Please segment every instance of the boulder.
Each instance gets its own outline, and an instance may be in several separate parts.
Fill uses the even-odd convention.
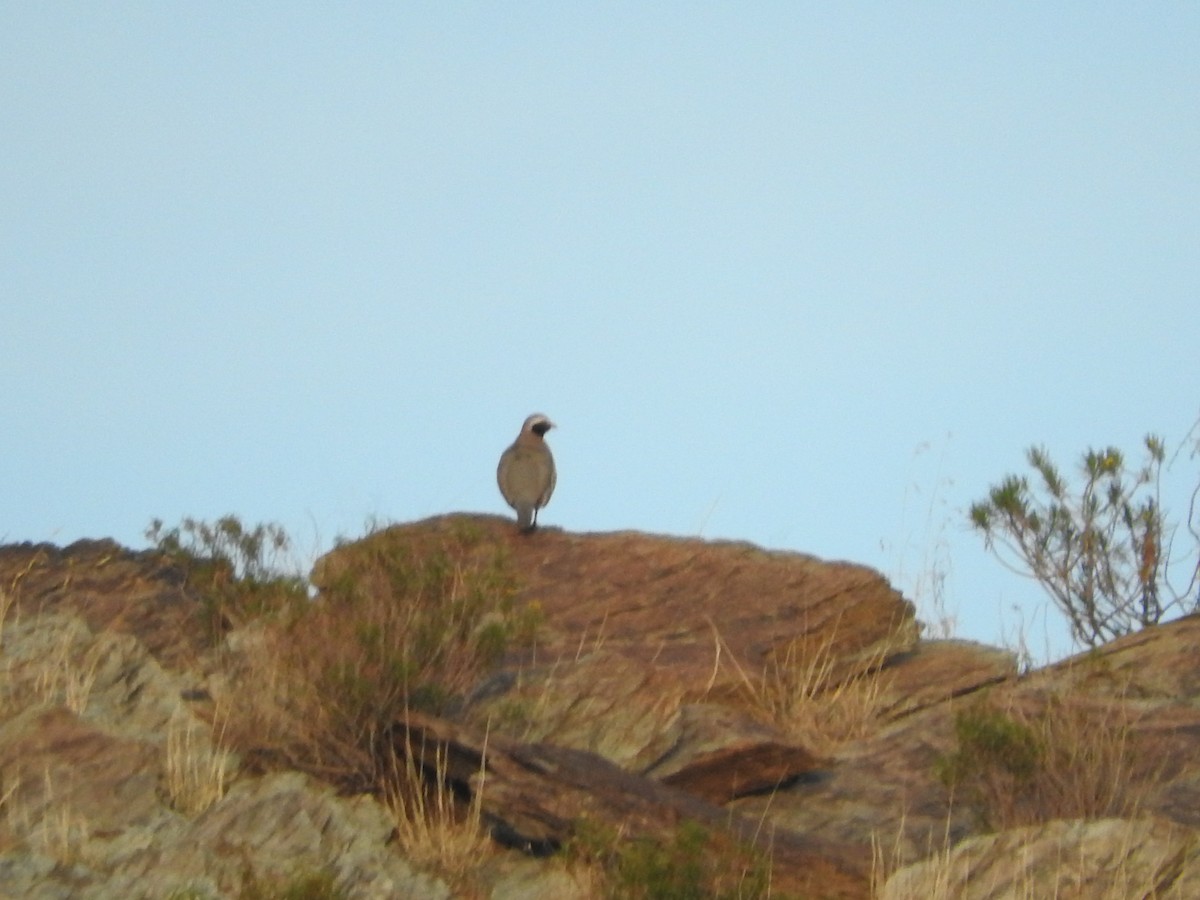
[[[969,838],[932,858],[901,869],[888,878],[878,896],[880,900],[908,900],[915,897],[953,897],[957,900],[994,900],[1011,897],[1053,897],[1062,900],[1142,900],[1147,897],[1182,900],[1200,896],[1200,832],[1159,818],[1134,819],[1062,820]]]
[[[716,833],[727,833],[744,846],[755,848],[772,862],[772,887],[781,893],[832,898],[862,897],[867,888],[867,871],[855,852],[817,837],[764,828],[762,821],[743,819],[691,793],[624,770],[594,753],[542,743],[522,743],[494,735],[483,736],[436,717],[413,713],[396,727],[396,750],[427,769],[441,758],[446,779],[477,799],[498,841],[541,856],[565,847],[583,822],[630,840],[669,841],[683,823],[694,823]]]
[[[509,657],[505,673],[483,686],[469,715],[476,723],[504,728],[514,709],[525,709],[513,736],[597,753],[632,771],[647,771],[668,754],[688,754],[676,722],[683,708],[702,704],[768,718],[758,702],[776,673],[808,660],[823,658],[822,681],[829,690],[915,647],[918,633],[912,606],[877,573],[859,565],[826,562],[798,553],[768,552],[748,544],[672,538],[637,533],[571,534],[553,528],[521,535],[506,518],[447,516],[393,527],[328,553],[314,565],[313,583],[328,587],[375,546],[387,558],[399,547],[412,556],[463,542],[501,552],[517,581],[517,603],[536,606],[543,620],[534,649]],[[804,746],[804,741],[775,730],[766,741]],[[717,749],[710,735],[705,751]],[[391,590],[382,578],[376,589]]]

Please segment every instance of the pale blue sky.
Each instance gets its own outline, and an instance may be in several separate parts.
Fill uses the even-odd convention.
[[[916,577],[940,569],[962,635],[997,642],[1022,613],[1033,620],[1041,594],[997,566],[963,525],[963,510],[1039,441],[1066,464],[1090,443],[1136,448],[1147,429],[1178,443],[1200,412],[1200,4],[973,4],[637,3],[219,4],[46,2],[0,6],[0,370],[8,416],[0,437],[0,538],[8,541],[110,536],[136,547],[151,517],[238,515],[285,524],[308,555],[374,517],[404,521],[455,510],[508,513],[494,484],[494,463],[528,412],[548,412],[561,477],[542,523],[581,532],[623,529],[734,539],[872,564],[914,594]]]

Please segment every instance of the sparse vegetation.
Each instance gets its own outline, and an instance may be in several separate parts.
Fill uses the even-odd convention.
[[[494,849],[482,819],[482,801],[486,783],[484,779],[485,760],[481,763],[479,783],[469,803],[460,802],[447,773],[447,762],[444,749],[438,748],[432,751],[433,758],[423,767],[411,753],[393,761],[394,773],[387,786],[385,799],[396,823],[396,839],[406,858],[416,866],[436,872],[452,884],[462,886],[470,874]]]
[[[1033,729],[1007,713],[983,704],[977,704],[959,712],[955,718],[956,749],[936,762],[936,774],[948,788],[959,792],[967,802],[975,807],[985,825],[995,825],[999,807],[1006,807],[1018,797],[1030,794],[1030,785],[1042,762],[1045,749]]]
[[[187,885],[173,890],[166,896],[165,900],[209,900],[210,894],[201,888],[191,885]]]
[[[1039,699],[1036,707],[1004,709],[981,701],[960,711],[955,718],[956,748],[936,762],[937,777],[974,810],[983,827],[996,830],[1059,819],[1134,815],[1158,773],[1139,769],[1126,707],[1114,702],[1091,702],[1050,694]]]
[[[907,815],[902,815],[895,832],[890,838],[872,832],[871,846],[870,897],[877,898],[881,896],[888,881],[896,872],[912,862],[905,850],[905,833],[907,825]],[[936,866],[944,866],[949,857],[952,845],[950,833],[951,820],[948,812],[943,832],[937,837],[932,829],[927,834],[922,859]],[[935,878],[933,888],[927,895],[922,894],[922,900],[944,900],[947,896],[939,877]]]
[[[920,469],[925,473],[921,479],[911,478],[906,483],[901,513],[901,530],[899,540],[879,542],[881,549],[890,551],[891,563],[887,571],[889,580],[915,603],[924,638],[951,639],[958,629],[958,615],[948,598],[948,586],[953,574],[949,528],[951,520],[946,492],[953,487],[953,481],[945,472],[945,463],[952,435],[948,434],[939,442],[923,442],[914,449],[910,463],[913,473]],[[916,541],[911,534],[914,506],[919,522]],[[915,566],[910,565],[909,558],[915,547],[920,558]]]
[[[819,643],[797,640],[788,643],[782,653],[773,655],[757,676],[752,676],[729,654],[751,707],[786,732],[800,736],[807,747],[817,753],[829,753],[841,746],[868,733],[877,720],[885,699],[887,677],[882,668],[889,650],[882,647],[848,673],[841,666],[836,646],[837,630],[835,626]],[[718,665],[726,652],[723,641],[716,636]]]
[[[290,541],[282,526],[270,523],[247,527],[235,516],[227,515],[212,523],[185,517],[180,524],[167,529],[161,519],[153,519],[144,534],[157,550],[179,563],[202,600],[202,621],[210,643],[216,645],[229,630],[250,620],[272,614],[293,612],[308,599],[305,579],[283,571],[282,562],[290,547]]]
[[[569,856],[577,862],[598,866],[604,874],[604,896],[618,900],[706,900],[710,898],[748,900],[770,897],[770,864],[761,853],[743,845],[727,834],[710,830],[693,821],[684,821],[664,840],[630,839],[592,822],[582,821],[576,824],[576,833],[568,849]]]
[[[35,846],[62,865],[69,866],[79,861],[81,851],[91,835],[88,821],[67,804],[46,811],[34,840]]]
[[[232,717],[230,731],[240,746],[359,790],[377,790],[392,774],[390,733],[408,709],[442,714],[458,706],[466,693],[511,645],[531,641],[538,622],[535,616],[515,605],[516,582],[500,549],[465,531],[457,531],[419,547],[408,537],[385,532],[341,549],[322,575],[320,596],[286,620],[274,619],[264,631],[262,652],[252,656],[239,676],[254,699]]]
[[[213,691],[229,721],[209,738],[186,714],[166,731],[160,798],[187,815],[196,815],[223,796],[233,748],[250,771],[297,768],[349,791],[371,791],[393,812],[395,852],[448,883],[458,896],[479,896],[500,865],[479,876],[480,861],[494,851],[482,814],[486,769],[465,780],[462,756],[455,756],[456,781],[438,748],[425,753],[405,746],[404,715],[418,712],[460,719],[463,730],[490,722],[494,745],[500,719],[514,734],[558,737],[546,690],[574,658],[605,650],[607,619],[596,617],[582,635],[550,634],[559,660],[514,653],[537,637],[541,612],[523,604],[505,548],[516,545],[453,522],[426,529],[400,527],[342,545],[313,577],[319,592],[269,563],[288,543],[274,525],[247,528],[228,516],[213,526],[187,519],[175,530],[155,524],[158,548],[180,566],[147,565],[161,580],[151,601],[177,602],[180,570],[186,574],[189,598],[204,597],[216,640],[237,624],[238,635],[204,658],[203,688],[186,695],[202,715]],[[1141,753],[1173,720],[1130,721],[1171,692],[1173,673],[1127,704],[1117,698],[1131,665],[1100,651],[1071,665],[1072,678],[1010,682],[992,689],[991,700],[964,705],[954,723],[954,748],[937,762],[937,774],[952,791],[955,838],[976,832],[959,812],[967,804],[986,828],[998,830],[1055,819],[1136,816],[1165,754]],[[839,624],[823,620],[749,670],[740,665],[713,625],[712,679],[691,678],[678,695],[662,691],[664,710],[689,702],[747,705],[838,766],[837,748],[873,732],[891,691],[886,663],[912,633],[893,633],[865,648]],[[104,688],[80,723],[56,709],[55,720],[98,728],[117,694],[110,689],[112,662],[69,607],[112,584],[139,583],[147,560],[103,550],[90,556],[44,553],[60,570],[31,576],[20,599],[33,622],[19,623],[20,644],[10,640],[0,677],[19,679],[20,697],[85,711],[97,670]],[[569,867],[576,884],[599,896],[628,898],[770,897],[771,860],[723,830],[684,822],[653,840],[583,822],[554,866]],[[85,794],[52,797],[48,768],[44,802],[38,797],[39,770],[1,772],[0,799],[10,845],[68,862],[91,861],[106,832],[108,811],[93,814]],[[347,897],[356,876],[318,868],[283,877],[270,864],[244,875],[240,897],[316,899]],[[875,847],[874,886],[918,853],[927,821],[897,837],[890,861]],[[175,894],[181,900],[217,889],[205,879]],[[0,593],[0,637],[15,590]],[[49,637],[27,640],[46,615]],[[950,859],[950,825],[943,845],[930,851]],[[612,631],[623,641],[632,629],[622,623]],[[933,716],[938,740],[948,720]],[[84,567],[90,562],[109,569],[100,576]],[[564,680],[564,705],[577,687]],[[487,678],[503,660],[503,678]]]
[[[1149,817],[1095,821],[1067,819],[1007,831],[993,836],[974,836],[959,844],[946,843],[909,868],[888,872],[876,856],[872,896],[894,900],[955,900],[962,897],[1063,898],[1095,898],[1099,900],[1126,900],[1132,898],[1188,897],[1194,858],[1187,836],[1173,839],[1165,822]],[[1153,846],[1151,853],[1138,851]]]
[[[265,522],[248,529],[235,515],[226,515],[211,523],[185,516],[179,525],[167,529],[162,519],[153,519],[144,534],[161,552],[196,562],[226,566],[230,577],[243,582],[262,582],[277,578],[280,558],[289,550],[290,540],[281,525]]]
[[[172,720],[167,733],[165,772],[167,794],[174,808],[188,816],[198,815],[223,797],[230,777],[231,753],[221,745],[221,735],[215,731],[206,739],[197,738],[196,732],[198,725],[185,711],[181,710]]]
[[[20,774],[15,777],[0,799],[9,831],[25,844],[26,848],[49,857],[64,866],[70,866],[79,861],[82,849],[89,839],[91,831],[89,822],[72,804],[68,798],[59,798],[55,783],[56,773],[47,765],[43,770],[39,792],[34,778],[24,786]]]
[[[0,646],[2,646],[5,625],[14,600],[14,593],[1,587],[0,588]]]
[[[305,582],[277,574],[273,561],[290,546],[286,535],[275,525],[244,526],[230,515],[213,525],[190,519],[168,530],[156,519],[146,533],[159,550],[180,562],[205,601],[214,639],[235,624],[252,624],[252,651],[240,655],[231,675],[243,701],[229,711],[227,741],[261,766],[301,769],[347,789],[380,793],[395,813],[398,837],[408,856],[454,881],[478,861],[489,840],[480,823],[479,798],[464,809],[445,779],[444,766],[429,767],[398,757],[392,733],[410,709],[442,714],[460,705],[466,692],[514,646],[531,642],[541,619],[537,607],[517,608],[516,583],[502,549],[466,526],[434,537],[378,532],[353,543],[341,543],[319,575],[320,593],[310,600]],[[201,754],[189,728],[174,729],[168,744],[168,792],[179,809],[193,814],[218,799],[223,791],[227,753],[223,749]]]
[[[341,565],[322,582],[320,595],[310,601],[305,581],[277,572],[278,559],[291,544],[279,525],[244,526],[236,517],[226,516],[212,524],[188,518],[169,530],[157,519],[145,532],[156,548],[181,564],[205,605],[205,623],[214,641],[235,625],[256,624],[255,651],[247,654],[232,675],[247,701],[230,711],[228,739],[260,764],[299,768],[347,788],[380,792],[397,816],[397,835],[411,857],[454,880],[489,841],[480,824],[478,803],[462,811],[440,767],[431,777],[410,759],[399,762],[390,739],[393,727],[411,709],[445,713],[512,644],[531,641],[539,620],[536,609],[515,609],[515,582],[499,549],[484,543],[478,533],[460,527],[439,542],[421,546],[383,532],[338,547]],[[223,794],[229,753],[222,748],[203,752],[190,727],[176,727],[168,736],[167,791],[176,807],[191,815],[202,810]],[[249,878],[243,897],[286,896]]]
[[[810,747],[818,753],[831,752],[842,745],[867,734],[875,723],[883,704],[886,678],[882,670],[883,652],[854,672],[839,679],[834,676],[836,658],[828,644],[822,645],[818,652],[806,660],[801,659],[794,644],[790,644],[782,659],[773,658],[763,676],[762,696],[775,721],[785,726],[790,733],[804,736]]]
[[[60,700],[74,713],[81,714],[86,710],[103,650],[102,642],[93,639],[85,652],[77,656],[79,636],[69,625],[64,631],[56,650],[45,662],[43,672],[38,681],[38,688],[43,697],[43,702],[52,703]],[[82,639],[88,641],[89,634]]]
[[[1011,570],[1033,577],[1068,619],[1073,637],[1081,645],[1095,646],[1161,620],[1168,612],[1195,610],[1200,604],[1200,560],[1193,551],[1200,546],[1196,504],[1200,485],[1193,491],[1185,524],[1194,544],[1191,555],[1180,561],[1186,584],[1177,590],[1172,583],[1172,546],[1177,527],[1167,519],[1159,496],[1165,452],[1163,440],[1150,434],[1144,439],[1146,458],[1140,467],[1130,468],[1119,449],[1088,450],[1081,460],[1082,488],[1073,490],[1043,448],[1031,447],[1026,454],[1036,479],[1010,474],[991,488],[987,498],[970,506],[969,523],[984,536],[985,545]]]
[[[238,895],[239,900],[349,900],[350,894],[338,886],[334,873],[328,870],[316,870],[302,871],[285,878],[268,878],[256,875],[248,866],[243,875],[243,883]]]

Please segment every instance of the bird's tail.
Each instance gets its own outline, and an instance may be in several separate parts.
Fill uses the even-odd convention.
[[[534,509],[532,505],[522,505],[517,508],[518,515],[518,519],[517,523],[520,530],[525,531],[530,531],[535,527],[534,520]]]

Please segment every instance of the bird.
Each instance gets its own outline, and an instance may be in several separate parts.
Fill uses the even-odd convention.
[[[555,426],[546,415],[535,413],[526,418],[516,439],[501,455],[497,470],[497,479],[500,491],[508,505],[517,512],[517,525],[522,532],[529,532],[537,528],[537,511],[548,503],[556,484],[556,469],[550,449],[544,438],[546,432]]]

